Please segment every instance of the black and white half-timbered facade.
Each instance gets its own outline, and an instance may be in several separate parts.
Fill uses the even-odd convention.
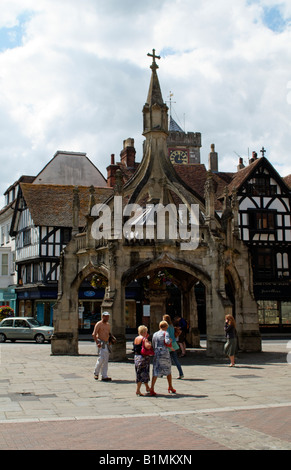
[[[239,227],[242,240],[246,243],[249,248],[252,259],[253,275],[253,288],[255,297],[258,303],[259,315],[259,320],[261,331],[275,331],[284,332],[291,331],[291,224],[290,217],[291,195],[290,189],[284,181],[265,157],[257,158],[256,153],[253,153],[253,158],[248,166],[240,170],[234,177],[228,189],[236,188],[239,207]]]
[[[53,306],[57,298],[58,284],[60,269],[60,259],[61,253],[72,237],[72,231],[78,232],[84,227],[89,205],[89,187],[75,187],[70,185],[28,184],[20,184],[20,190],[18,194],[14,215],[11,226],[11,233],[15,238],[15,245],[17,276],[17,285],[18,315],[35,316],[43,324],[53,324]],[[74,214],[73,208],[74,192],[78,191],[79,214]],[[96,188],[96,192],[104,192],[106,197],[107,188]]]
[[[89,195],[89,188],[93,183],[98,187],[96,191],[107,191],[107,182],[101,173],[89,159],[85,153],[75,152],[57,151],[53,157],[35,177],[23,177],[19,180],[13,204],[13,215],[9,234],[15,239],[15,263],[17,274],[15,290],[17,297],[16,314],[23,316],[35,316],[42,324],[51,325],[53,321],[53,306],[56,300],[59,275],[60,254],[70,240],[73,231],[79,232],[86,222],[85,217],[88,211]],[[77,190],[79,202],[79,213],[73,212],[73,201]]]
[[[36,316],[39,321],[43,324],[52,324],[53,318],[53,310],[52,308],[57,296],[57,284],[59,276],[59,260],[62,249],[70,239],[72,227],[60,227],[56,218],[55,225],[46,225],[50,222],[43,220],[39,220],[40,213],[43,209],[39,203],[39,199],[37,193],[40,188],[39,186],[34,186],[34,196],[37,199],[35,203],[31,201],[30,188],[33,185],[24,185],[20,190],[18,195],[14,217],[11,228],[11,232],[15,237],[16,267],[17,265],[17,286],[18,314],[26,316]]]

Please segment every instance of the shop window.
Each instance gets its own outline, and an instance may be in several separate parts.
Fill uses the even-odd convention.
[[[86,330],[88,332],[92,332],[96,323],[101,320],[101,307],[102,301],[89,301],[83,300],[79,302],[79,310],[78,308],[79,317],[78,328],[82,330]]]
[[[262,325],[274,325],[279,324],[280,317],[279,314],[279,310],[278,301],[266,300],[258,300],[258,307],[259,323]]]
[[[289,301],[282,301],[281,304],[281,312],[282,324],[289,325],[291,326],[291,302]]]

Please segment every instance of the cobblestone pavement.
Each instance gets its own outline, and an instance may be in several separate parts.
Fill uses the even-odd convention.
[[[216,360],[206,357],[205,348],[188,349],[186,357],[180,359],[185,375],[184,380],[177,380],[177,369],[173,366],[173,384],[178,394],[168,394],[166,378],[158,379],[156,387],[158,397],[137,397],[135,393],[135,375],[131,344],[128,342],[128,360],[124,362],[110,362],[109,367],[112,382],[94,381],[93,374],[96,357],[95,343],[88,341],[79,341],[79,356],[51,356],[50,345],[19,342],[13,343],[8,342],[0,345],[1,374],[0,379],[0,450],[50,450],[54,449],[95,450],[162,450],[172,452],[191,450],[291,450],[291,367],[290,358],[291,342],[286,340],[263,340],[263,353],[254,354],[240,353],[236,368],[229,368],[227,359]]]

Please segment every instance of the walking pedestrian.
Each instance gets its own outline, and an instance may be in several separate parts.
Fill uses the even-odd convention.
[[[175,320],[175,326],[177,326],[179,327],[181,332],[179,336],[178,343],[180,347],[181,351],[181,357],[184,357],[186,354],[186,339],[187,327],[187,323],[185,319],[181,317],[177,317]]]
[[[163,315],[163,320],[167,322],[169,326],[168,327],[167,331],[169,334],[170,338],[172,342],[172,346],[170,349],[170,356],[172,361],[176,366],[178,370],[179,374],[178,380],[179,379],[183,379],[184,377],[183,371],[177,355],[177,350],[179,350],[179,346],[176,339],[175,334],[175,330],[170,316],[168,315]]]
[[[171,362],[169,347],[171,346],[171,342],[168,331],[167,333],[168,323],[164,320],[159,323],[159,331],[155,332],[152,339],[152,343],[154,350],[155,354],[153,360],[153,373],[150,392],[151,396],[156,396],[154,389],[157,378],[166,375],[168,383],[168,393],[176,393],[176,391],[172,385]]]
[[[136,394],[138,396],[143,396],[140,389],[143,382],[145,385],[147,392],[150,392],[150,388],[148,384],[150,380],[150,357],[152,356],[142,354],[142,350],[143,346],[148,352],[151,348],[151,343],[148,339],[148,328],[144,325],[138,326],[138,336],[134,340],[133,347],[135,355],[134,357],[136,377],[136,385],[137,383]]]
[[[234,317],[231,315],[226,315],[225,318],[225,323],[224,327],[225,333],[227,340],[225,344],[224,349],[225,354],[229,357],[230,361],[229,367],[234,367],[235,365],[235,354],[237,346],[237,340],[236,323]]]
[[[93,338],[96,343],[98,350],[98,354],[99,356],[96,363],[94,373],[94,377],[97,381],[101,371],[102,381],[111,381],[111,379],[108,375],[108,366],[109,356],[111,349],[109,342],[110,333],[109,314],[108,312],[103,312],[101,321],[97,322],[95,326],[92,334]]]

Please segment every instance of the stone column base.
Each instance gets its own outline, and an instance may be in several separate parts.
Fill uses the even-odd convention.
[[[191,328],[189,333],[186,335],[186,339],[193,348],[199,348],[200,346],[200,332],[198,328]]]
[[[126,359],[126,339],[124,334],[119,334],[121,335],[113,335],[115,336],[117,340],[115,344],[113,345],[112,346],[112,350],[110,354],[110,361],[112,362],[117,361],[122,361]]]
[[[78,337],[71,332],[57,332],[53,334],[51,341],[51,355],[78,355]]]
[[[240,333],[239,332],[238,338],[239,346],[239,350],[245,352],[261,352],[262,349],[261,338],[260,332],[256,330],[251,330],[249,331],[244,331]]]
[[[219,357],[217,358],[225,357],[224,350],[224,346],[226,341],[225,336],[217,335],[209,336],[211,335],[207,336],[207,346],[206,355],[210,357]]]

